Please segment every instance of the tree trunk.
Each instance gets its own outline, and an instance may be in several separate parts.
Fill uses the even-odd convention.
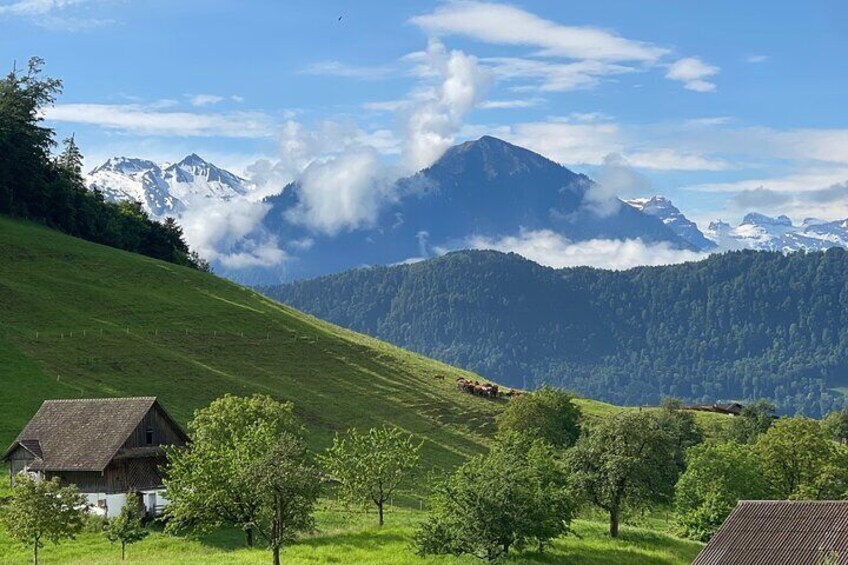
[[[384,504],[382,501],[377,503],[378,509],[378,523],[381,528],[384,524],[384,515],[383,508]]]
[[[38,565],[38,541],[37,538],[33,546],[34,550],[34,565]]]
[[[252,528],[249,528],[245,530],[246,538],[246,544],[247,546],[252,548],[254,545],[254,536]]]
[[[609,512],[610,518],[610,536],[613,538],[617,538],[619,534],[619,510],[612,510]]]
[[[121,555],[121,560],[124,561],[125,561],[125,555],[126,543],[124,542],[122,542],[121,547],[122,554]]]
[[[280,565],[281,561],[280,560],[280,547],[275,545],[272,549],[273,557],[273,565]]]

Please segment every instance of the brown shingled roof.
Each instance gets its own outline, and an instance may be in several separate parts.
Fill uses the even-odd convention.
[[[848,501],[740,501],[737,506],[695,560],[692,565],[819,565],[826,563],[837,565],[848,564]]]
[[[34,470],[57,471],[103,471],[145,415],[156,403],[156,397],[136,397],[131,398],[76,399],[68,400],[46,400],[6,452],[4,458],[19,445],[38,457],[29,468]]]

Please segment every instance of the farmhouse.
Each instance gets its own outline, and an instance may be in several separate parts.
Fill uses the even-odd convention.
[[[58,477],[65,483],[75,484],[88,498],[90,504],[104,514],[116,515],[124,504],[128,493],[139,495],[147,512],[155,516],[167,501],[162,496],[162,479],[160,468],[165,461],[163,446],[170,445],[185,446],[188,440],[187,436],[161,406],[155,397],[54,400],[45,401],[30,421],[3,455],[10,468],[10,480],[13,484],[17,474],[26,473],[38,479]]]
[[[695,560],[692,565],[800,565],[841,564],[848,563],[848,501],[740,501],[737,506]]]

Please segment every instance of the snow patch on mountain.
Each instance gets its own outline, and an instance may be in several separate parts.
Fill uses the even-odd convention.
[[[696,223],[690,220],[666,197],[659,195],[655,195],[649,198],[637,198],[626,200],[627,204],[646,214],[659,218],[668,227],[680,237],[702,251],[713,250],[717,243],[705,237],[698,227]]]
[[[173,164],[159,164],[143,159],[120,157],[112,157],[86,175],[87,186],[100,190],[108,201],[138,201],[151,217],[159,219],[168,216],[179,217],[198,199],[225,201],[248,194],[254,188],[253,183],[204,160],[194,153]]]
[[[734,227],[720,220],[711,223],[704,234],[713,241],[722,249],[747,249],[788,252],[799,251],[817,251],[835,247],[848,247],[848,220],[825,221],[807,217],[800,225],[795,225],[791,219],[784,215],[772,217],[757,213],[750,213],[745,216],[740,224]]]

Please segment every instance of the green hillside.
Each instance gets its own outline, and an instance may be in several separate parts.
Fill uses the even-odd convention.
[[[500,405],[458,392],[453,383],[456,376],[469,374],[378,341],[314,319],[225,280],[187,268],[79,240],[39,226],[0,217],[0,383],[0,444],[8,444],[45,398],[156,395],[180,422],[186,422],[195,409],[228,392],[237,394],[264,393],[295,402],[297,412],[311,430],[316,447],[326,443],[335,431],[354,426],[377,426],[389,421],[427,439],[424,459],[431,465],[453,465],[469,454],[483,450]]]
[[[456,252],[414,264],[354,270],[263,290],[268,296],[323,319],[489,377],[508,386],[558,385],[617,405],[658,404],[665,395],[696,403],[767,398],[783,413],[820,417],[843,407],[846,399],[838,389],[848,382],[848,251],[835,247],[825,252],[791,253],[744,251],[717,254],[698,262],[615,271],[583,267],[556,269],[541,266],[515,254],[476,250]]]

